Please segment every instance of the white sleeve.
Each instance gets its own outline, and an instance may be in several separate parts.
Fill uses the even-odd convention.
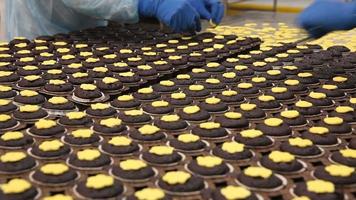
[[[134,23],[138,21],[138,0],[62,0],[65,5],[74,10],[78,12],[93,18],[100,19],[111,20],[121,22],[130,23]]]

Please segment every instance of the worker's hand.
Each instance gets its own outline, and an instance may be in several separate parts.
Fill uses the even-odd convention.
[[[219,0],[189,0],[190,4],[196,9],[199,14],[201,18],[201,19],[212,20],[213,23],[217,24],[221,23],[222,19],[224,15],[224,7],[223,3]]]
[[[356,2],[345,3],[340,1],[330,0],[319,0],[314,3],[309,7],[303,11],[301,15],[298,17],[298,21],[299,25],[306,29],[312,37],[318,38],[332,31],[337,30],[347,30],[351,29],[356,26]]]
[[[188,0],[139,0],[139,14],[144,17],[154,17],[166,25],[170,27],[173,31],[178,32],[189,32],[200,31],[201,29],[200,17],[199,14],[194,7],[190,4]]]

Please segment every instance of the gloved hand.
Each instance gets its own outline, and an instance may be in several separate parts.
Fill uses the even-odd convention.
[[[309,32],[311,36],[317,38],[322,36],[332,31],[337,30],[346,30],[351,29],[356,26],[356,2],[352,2],[348,3],[332,0],[319,0],[314,3],[309,7],[303,11],[301,15],[298,18],[298,23]]]
[[[201,18],[201,19],[212,20],[213,23],[217,24],[221,23],[221,21],[224,15],[224,6],[220,0],[189,0],[190,4],[196,9],[199,14]]]
[[[166,25],[170,27],[173,31],[178,32],[183,32],[200,31],[201,29],[200,17],[198,13],[195,9],[189,2],[188,0],[139,0],[139,15],[145,17],[154,17]]]

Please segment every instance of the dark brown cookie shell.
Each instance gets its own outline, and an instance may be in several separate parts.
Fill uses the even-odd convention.
[[[75,170],[71,169],[67,170],[69,171],[62,173],[64,174],[56,175],[45,174],[39,170],[37,170],[33,173],[32,177],[34,180],[43,184],[62,184],[70,182],[75,180],[78,176],[78,175]]]
[[[1,173],[16,174],[16,173],[31,169],[32,168],[36,166],[36,162],[35,159],[29,156],[27,156],[23,159],[15,162],[0,162],[0,171]]]
[[[223,162],[222,164],[212,167],[199,166],[196,160],[192,160],[187,166],[188,169],[194,173],[199,175],[208,177],[209,176],[221,176],[225,175],[230,171],[228,166]]]
[[[322,153],[321,149],[315,145],[310,146],[306,147],[299,147],[290,145],[288,142],[282,142],[281,146],[280,144],[280,148],[283,152],[284,151],[288,152],[296,156],[303,157],[311,157],[321,155]]]
[[[46,110],[40,109],[38,111],[30,113],[25,112],[21,112],[18,110],[17,110],[13,112],[13,116],[17,119],[22,120],[31,120],[40,119],[45,117],[49,114],[45,111]]]
[[[142,115],[132,116],[127,115],[123,112],[120,112],[118,116],[123,122],[133,124],[137,124],[141,123],[148,122],[152,119],[150,115],[143,113]]]
[[[32,127],[28,129],[28,132],[33,135],[43,137],[56,137],[63,135],[66,131],[66,129],[62,126],[57,124],[56,126],[49,128],[43,129],[39,129],[35,126],[32,126]]]
[[[273,162],[268,156],[263,156],[261,160],[260,161],[261,165],[267,168],[280,173],[293,173],[298,172],[304,168],[300,161],[296,160],[294,160],[290,162],[284,163],[286,162],[277,163]]]
[[[0,192],[0,199],[7,200],[20,200],[35,199],[39,192],[38,191],[35,187],[32,187],[27,190],[21,193],[15,194],[4,194],[2,190]]]
[[[307,188],[306,183],[297,183],[295,188],[294,189],[294,193],[299,196],[306,196],[310,198],[310,199],[317,200],[342,200],[344,199],[344,195],[340,193],[336,192],[337,193],[330,193],[320,194],[308,191]]]
[[[65,145],[60,148],[60,149],[53,151],[43,151],[36,145],[32,147],[31,151],[30,151],[33,156],[38,157],[42,159],[50,159],[67,156],[70,152],[71,150],[69,146],[65,144]]]
[[[174,151],[173,154],[169,155],[158,155],[148,152],[144,152],[140,155],[142,155],[142,159],[149,163],[156,165],[167,165],[174,164],[180,162],[183,158],[181,155]]]
[[[237,175],[237,177],[238,181],[244,185],[245,185],[252,188],[265,189],[274,189],[279,187],[283,184],[282,180],[275,175],[273,173],[269,178],[263,179],[265,178],[260,178],[250,177],[244,174],[245,173],[241,173]]]
[[[64,116],[60,118],[58,122],[62,125],[67,126],[88,126],[92,123],[92,119],[90,119],[90,118],[86,116],[80,119],[70,119],[66,116]]]
[[[239,161],[248,159],[252,158],[253,154],[250,150],[246,149],[245,149],[241,152],[231,153],[224,151],[220,146],[213,148],[212,152],[214,155],[219,157],[225,160],[234,161]]]
[[[323,166],[319,166],[314,170],[313,174],[316,178],[326,180],[331,182],[335,184],[336,185],[348,185],[355,184],[356,182],[356,173],[353,173],[349,176],[345,177],[337,176],[333,176],[328,173]]]
[[[247,128],[249,125],[249,123],[247,119],[243,117],[242,117],[239,119],[231,119],[224,116],[217,116],[215,119],[216,122],[220,123],[221,126],[225,128],[236,129]]]
[[[284,123],[281,125],[276,127],[268,126],[262,123],[261,124],[257,124],[256,129],[258,129],[262,131],[265,134],[269,136],[279,137],[290,136],[292,133],[292,129],[285,123]]]
[[[108,154],[120,156],[121,154],[122,156],[134,153],[139,151],[140,148],[139,147],[137,143],[133,142],[130,145],[126,146],[115,146],[108,143],[103,143],[101,147],[102,151],[103,151]]]
[[[201,140],[199,140],[195,142],[186,143],[182,142],[177,139],[172,139],[169,141],[169,145],[175,148],[176,150],[181,151],[187,152],[192,151],[200,151],[204,149],[207,145]]]
[[[236,134],[234,138],[235,141],[246,145],[247,146],[253,148],[260,148],[270,146],[274,144],[273,140],[267,136],[265,135],[260,136],[255,138],[247,138],[243,137],[239,134]]]
[[[348,158],[343,156],[339,151],[335,151],[334,153],[333,151],[330,157],[331,160],[340,164],[347,165],[347,166],[356,167],[356,159],[354,158]]]
[[[204,183],[203,179],[198,177],[192,176],[186,183],[182,184],[171,185],[163,181],[161,177],[158,182],[158,186],[164,190],[166,190],[170,192],[179,193],[193,192],[197,192],[203,189],[204,187]]]
[[[100,168],[110,164],[111,162],[111,160],[109,156],[105,154],[101,154],[99,157],[94,160],[86,161],[88,160],[80,160],[78,159],[76,154],[71,154],[68,159],[68,163],[72,166],[76,168],[88,168],[86,169],[95,168]]]
[[[111,186],[107,187],[97,190],[98,189],[87,188],[86,185],[85,181],[83,181],[79,182],[76,186],[76,191],[82,196],[86,198],[97,199],[103,199],[116,197],[121,194],[123,193],[124,189],[123,185],[118,181],[116,180],[114,180],[114,184]]]
[[[180,119],[177,121],[172,122],[168,122],[158,119],[157,118],[154,122],[155,125],[160,128],[163,129],[171,131],[181,130],[187,128],[188,126],[187,122],[184,120]]]
[[[179,110],[178,113],[178,114],[182,119],[190,121],[202,121],[206,120],[210,118],[210,114],[205,110],[201,110],[196,113],[192,114],[188,114],[183,112],[183,110]]]
[[[318,145],[334,145],[338,144],[338,140],[336,136],[329,133],[328,133],[324,135],[320,135],[307,132],[309,131],[305,131],[300,135],[304,138],[309,139],[315,144]]]
[[[113,167],[111,171],[113,175],[122,179],[128,180],[137,181],[148,179],[154,176],[155,174],[155,172],[152,167],[148,166],[145,167],[137,170],[125,170],[121,168],[119,167],[121,166]]]

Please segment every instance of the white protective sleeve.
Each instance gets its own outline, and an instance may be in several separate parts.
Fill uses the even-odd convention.
[[[49,35],[83,29],[98,26],[106,25],[108,20],[116,21],[122,23],[134,23],[138,21],[138,0],[0,0],[1,1],[5,1],[5,25],[1,27],[1,30],[5,32],[5,38],[10,39],[18,36],[22,36],[31,39],[40,35]]]

